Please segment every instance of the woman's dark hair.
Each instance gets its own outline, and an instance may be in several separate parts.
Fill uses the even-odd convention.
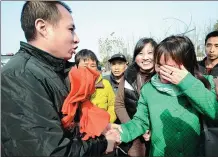
[[[181,36],[177,35],[178,36],[171,36],[166,38],[157,45],[155,49],[154,56],[154,62],[158,64],[162,55],[164,56],[165,62],[167,61],[170,56],[177,64],[185,65],[183,66],[193,75],[197,78],[202,81],[206,88],[210,89],[211,87],[210,83],[209,82],[199,71],[199,69],[196,56],[195,49],[193,44],[189,38],[185,36]]]
[[[78,68],[78,66],[81,59],[87,60],[85,59],[90,59],[94,61],[96,61],[97,68],[99,66],[99,62],[97,58],[97,57],[93,51],[87,49],[83,49],[79,51],[75,56],[75,63]]]
[[[145,45],[149,43],[155,48],[157,45],[156,41],[153,40],[155,39],[149,38],[141,38],[136,44],[135,49],[134,47],[133,62],[135,62],[135,60],[136,56],[140,53],[145,46]]]

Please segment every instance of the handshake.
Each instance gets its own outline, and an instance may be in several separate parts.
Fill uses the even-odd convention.
[[[108,143],[107,146],[106,152],[105,152],[106,154],[112,152],[113,152],[113,151],[121,142],[120,134],[122,131],[121,126],[117,124],[112,124],[110,122],[102,133],[106,138]]]
[[[118,145],[120,145],[122,141],[121,140],[120,132],[121,133],[123,132],[121,126],[121,125],[109,123],[102,133],[106,138],[108,143],[107,148],[105,153],[107,154],[108,153],[113,152],[114,149],[118,147]],[[145,141],[149,141],[151,136],[151,133],[148,129],[144,134],[145,135],[142,135]]]

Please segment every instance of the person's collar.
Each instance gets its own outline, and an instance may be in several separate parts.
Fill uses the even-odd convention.
[[[64,68],[65,73],[68,73],[72,67],[76,66],[75,62],[72,62],[66,61],[65,66],[65,70]]]
[[[129,80],[127,81],[131,84],[136,81],[137,77],[137,74],[139,70],[139,68],[135,62],[134,62],[130,65],[129,66],[125,72],[124,71],[124,76],[125,80]]]
[[[136,81],[137,77],[138,74],[143,76],[152,77],[156,72],[153,70],[152,69],[147,72],[141,72],[139,68],[139,67],[136,62],[133,62],[127,69],[124,73],[124,77],[126,81],[127,80],[129,81],[127,82],[131,84]]]
[[[207,58],[206,56],[204,59],[198,62],[199,64],[200,65],[204,67],[205,67],[205,61]]]
[[[206,58],[204,62],[206,68],[209,68],[213,69],[214,67],[218,67],[218,57],[217,59],[212,61],[207,58]],[[208,66],[209,64],[209,67]]]
[[[102,75],[99,75],[99,76],[96,82],[95,87],[98,88],[104,88],[103,80]]]
[[[117,82],[117,80],[115,76],[114,76],[112,72],[111,71],[111,76],[110,74],[111,79],[115,84],[119,84],[119,82]],[[122,76],[121,77],[122,79]]]
[[[63,59],[57,58],[53,56],[47,52],[44,51],[28,43],[22,42],[22,41],[20,42],[21,52],[23,48],[25,51],[26,52],[40,60],[46,64],[54,70],[56,71],[60,71],[64,70],[65,66],[65,65],[67,61]]]
[[[175,85],[170,83],[171,84],[166,84],[161,82],[158,75],[159,74],[155,74],[151,79],[151,83],[157,90],[168,94],[172,96],[179,96],[183,94],[183,92],[180,88]]]

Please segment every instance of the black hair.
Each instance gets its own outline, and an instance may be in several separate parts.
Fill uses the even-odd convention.
[[[166,61],[167,61],[170,56],[177,64],[185,65],[184,66],[191,74],[197,78],[202,81],[206,88],[210,89],[212,87],[211,86],[208,80],[199,72],[199,68],[196,56],[195,49],[194,45],[193,44],[189,38],[185,36],[180,36],[178,35],[176,36],[173,35],[166,38],[158,44],[156,48],[155,47],[154,58],[154,62],[157,64],[159,64],[160,59],[163,54],[166,63]]]
[[[208,34],[207,35],[205,39],[205,46],[206,44],[208,39],[212,37],[218,37],[218,31],[217,30],[212,32],[211,32]]]
[[[149,43],[155,48],[157,44],[155,40],[151,38],[141,38],[136,44],[135,49],[134,47],[133,60],[131,61],[135,62],[135,60],[136,56],[140,53],[145,46],[145,45]]]
[[[99,62],[97,58],[97,57],[93,51],[87,49],[83,49],[79,51],[75,56],[75,63],[78,68],[78,64],[79,65],[81,59],[85,59],[83,60],[87,59],[90,59],[94,61],[96,61],[97,67],[99,67]]]
[[[40,18],[46,21],[48,21],[52,24],[57,24],[61,17],[61,15],[57,7],[57,5],[60,5],[64,7],[70,13],[72,12],[68,5],[67,6],[64,2],[58,1],[27,1],[23,6],[21,14],[21,26],[24,32],[26,40],[29,41],[35,40],[36,36],[35,21]]]

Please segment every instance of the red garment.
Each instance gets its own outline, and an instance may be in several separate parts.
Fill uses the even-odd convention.
[[[104,110],[99,108],[92,104],[90,100],[89,100],[91,95],[95,92],[95,82],[98,77],[99,77],[99,73],[88,68],[78,68],[74,67],[70,70],[69,75],[69,77],[71,85],[71,90],[69,94],[65,100],[62,109],[62,114],[67,115],[62,118],[63,127],[67,128],[74,124],[73,123],[76,111],[78,107],[79,101],[81,104],[81,109],[82,113],[80,117],[80,133],[86,133],[83,139],[83,140],[87,140],[90,137],[94,138],[96,136],[100,136],[100,135],[106,127],[108,124],[110,119],[110,115]]]

